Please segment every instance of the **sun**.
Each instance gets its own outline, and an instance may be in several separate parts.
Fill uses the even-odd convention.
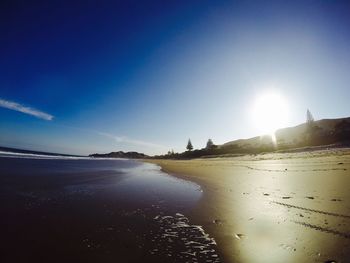
[[[253,121],[260,133],[274,135],[275,131],[280,128],[287,126],[288,116],[288,107],[287,102],[281,94],[277,92],[266,92],[256,97],[253,105],[252,110]]]

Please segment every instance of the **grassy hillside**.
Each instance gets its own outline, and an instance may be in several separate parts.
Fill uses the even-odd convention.
[[[242,139],[226,143],[217,147],[220,149],[240,149],[244,151],[252,151],[262,149],[269,149],[273,150],[309,146],[314,146],[338,143],[347,143],[350,139],[350,117],[346,118],[332,119],[324,119],[316,121],[313,123],[311,128],[305,123],[292,127],[285,128],[277,130],[275,134],[275,143],[270,135],[259,136],[248,139]]]
[[[309,124],[305,123],[292,127],[280,129],[275,132],[275,139],[270,135],[264,135],[246,139],[242,139],[231,141],[221,145],[215,145],[209,149],[205,148],[197,150],[159,156],[155,156],[155,158],[187,159],[194,158],[226,155],[249,154],[253,154],[267,152],[288,150],[312,146],[312,147],[326,145],[341,146],[350,145],[350,117],[346,118],[332,119],[326,119],[315,121]]]

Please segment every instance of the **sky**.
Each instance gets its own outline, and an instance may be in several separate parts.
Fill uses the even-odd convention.
[[[316,119],[349,117],[350,113],[349,99],[350,95],[350,6],[347,2],[329,0],[317,1],[189,1],[56,1],[0,1],[0,146],[83,155],[97,152],[124,151],[137,151],[149,154],[160,154],[172,149],[177,152],[183,152],[190,137],[195,148],[203,148],[209,137],[218,145],[232,140],[257,136],[260,132],[251,116],[254,100],[272,90],[282,96],[288,105],[289,112],[285,119],[286,127],[304,123],[308,107]]]

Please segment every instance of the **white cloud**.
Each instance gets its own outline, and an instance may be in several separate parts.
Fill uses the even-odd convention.
[[[50,121],[55,117],[49,114],[33,108],[21,105],[21,104],[14,102],[5,100],[0,98],[0,107],[6,108],[12,110],[24,113],[25,114],[31,115],[38,118]]]
[[[147,147],[152,148],[162,149],[166,149],[166,147],[165,146],[145,141],[132,139],[124,136],[117,136],[107,133],[102,132],[98,132],[99,135],[107,137],[113,139],[118,143],[122,143],[134,145]]]

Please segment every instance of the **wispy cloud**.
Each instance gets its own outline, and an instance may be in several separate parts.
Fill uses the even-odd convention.
[[[111,134],[102,132],[98,132],[99,135],[110,138],[114,140],[118,143],[122,143],[134,145],[147,147],[152,148],[162,149],[166,149],[166,147],[162,145],[156,144],[154,143],[141,140],[137,140],[133,139],[123,136],[118,136]]]
[[[47,113],[41,111],[34,108],[28,107],[12,101],[5,100],[0,98],[0,107],[6,108],[12,110],[24,113],[25,114],[31,115],[38,118],[50,121],[55,117]]]

